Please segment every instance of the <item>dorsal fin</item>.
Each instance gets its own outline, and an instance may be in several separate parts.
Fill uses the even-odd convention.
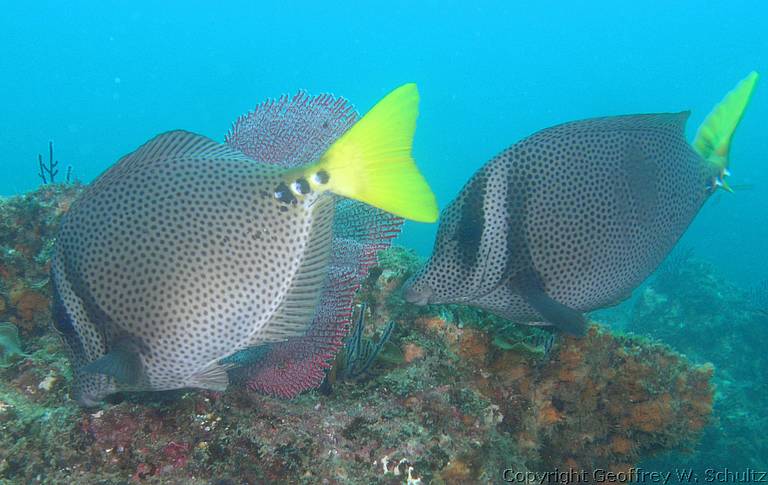
[[[318,207],[314,209],[312,227],[302,263],[294,277],[289,291],[276,312],[265,326],[251,338],[251,345],[259,345],[264,343],[285,341],[289,337],[303,335],[312,322],[328,271],[330,257],[331,241],[333,237],[333,223],[335,199],[331,197],[323,197],[317,203]]]
[[[241,152],[229,146],[215,141],[205,136],[182,130],[175,130],[158,135],[150,140],[133,152],[120,159],[114,168],[124,170],[141,167],[168,160],[182,158],[204,160],[208,159],[225,160],[251,160]]]
[[[553,134],[573,134],[587,132],[626,131],[659,131],[672,132],[683,137],[686,123],[691,111],[681,111],[683,112],[623,115],[594,118],[566,123],[549,128],[532,136],[542,133]]]

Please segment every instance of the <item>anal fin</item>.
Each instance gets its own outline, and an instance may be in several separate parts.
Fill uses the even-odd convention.
[[[518,285],[518,290],[527,303],[543,317],[547,321],[554,325],[560,330],[566,333],[577,336],[583,336],[586,331],[586,319],[581,313],[571,308],[556,301],[547,295],[540,278],[532,269],[517,276],[515,279]]]
[[[330,258],[331,242],[333,235],[333,227],[334,209],[336,198],[326,195],[315,203],[318,207],[313,210],[313,221],[302,262],[293,279],[292,285],[275,313],[266,325],[252,336],[250,345],[258,345],[266,343],[286,341],[289,337],[303,336],[313,319],[327,275]]]

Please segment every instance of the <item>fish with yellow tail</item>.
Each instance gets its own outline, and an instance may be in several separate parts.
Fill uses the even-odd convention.
[[[298,97],[283,107],[268,106],[255,123],[260,127],[279,126],[281,135],[252,141],[271,150],[280,145],[290,153],[307,152],[304,145],[329,141],[320,156],[293,167],[264,162],[235,148],[236,143],[221,144],[203,136],[181,130],[161,134],[118,161],[87,188],[63,219],[52,262],[54,327],[66,342],[75,377],[73,395],[82,405],[93,405],[116,391],[164,390],[188,387],[221,390],[227,388],[232,362],[226,359],[240,351],[299,338],[318,338],[325,353],[308,355],[304,364],[321,369],[338,335],[327,342],[322,340],[327,332],[313,332],[310,327],[328,279],[334,235],[334,219],[344,197],[411,220],[432,223],[438,215],[435,198],[411,157],[411,148],[418,112],[418,91],[413,83],[395,89],[335,140],[326,136],[330,126],[351,119],[345,102],[327,95],[309,99]],[[305,142],[297,142],[307,133],[318,135]]]
[[[405,299],[416,304],[462,303],[479,307],[516,322],[537,325],[552,325],[570,334],[583,335],[586,322],[583,313],[622,302],[658,266],[680,238],[707,199],[720,187],[730,189],[724,179],[728,174],[730,143],[759,77],[754,71],[733,89],[704,121],[692,145],[683,136],[689,112],[615,116],[572,122],[545,129],[509,147],[482,167],[468,182],[453,202],[443,212],[431,259],[405,284]]]

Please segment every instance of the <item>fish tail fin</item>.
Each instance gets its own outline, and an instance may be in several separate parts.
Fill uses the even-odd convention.
[[[696,136],[692,145],[695,151],[708,162],[716,166],[720,171],[720,185],[728,191],[732,191],[723,178],[728,175],[729,155],[732,137],[741,119],[748,104],[759,76],[757,72],[753,71],[745,78],[739,82],[709,114],[699,128]]]
[[[418,112],[419,95],[415,84],[405,84],[390,93],[382,99],[331,146],[317,162],[299,169],[314,189],[325,190],[360,201],[401,217],[421,222],[435,222],[438,215],[436,199],[425,179],[419,171],[412,157],[411,150]]]

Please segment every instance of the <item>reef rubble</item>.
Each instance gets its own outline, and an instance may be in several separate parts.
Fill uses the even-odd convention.
[[[81,189],[78,185],[45,185],[34,193],[0,200],[0,320],[17,326],[22,348],[0,371],[0,482],[5,483],[67,483],[92,484],[159,483],[200,484],[319,483],[451,484],[500,482],[505,468],[523,472],[563,469],[624,471],[648,458],[675,450],[693,450],[710,423],[714,400],[712,364],[695,364],[666,345],[640,337],[614,334],[606,324],[593,323],[584,339],[558,336],[553,342],[543,330],[512,325],[479,311],[457,306],[416,308],[405,303],[397,290],[420,261],[413,252],[397,246],[384,253],[357,297],[369,310],[366,338],[375,339],[394,320],[390,338],[363,379],[332,378],[322,388],[289,400],[272,398],[235,387],[222,394],[195,390],[119,395],[99,408],[81,409],[68,396],[71,372],[59,340],[50,327],[48,270],[52,245],[60,219]]]

